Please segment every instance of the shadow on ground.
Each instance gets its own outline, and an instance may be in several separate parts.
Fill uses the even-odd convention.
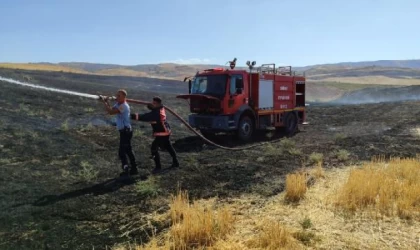
[[[47,195],[40,198],[31,204],[34,206],[44,206],[51,205],[57,202],[82,196],[86,195],[91,194],[95,196],[102,195],[109,193],[114,192],[125,186],[131,185],[135,183],[140,180],[145,179],[145,177],[141,177],[136,179],[135,178],[122,177],[110,179],[98,184],[94,185],[90,187],[80,189],[72,191],[58,195]]]
[[[217,134],[207,138],[211,141],[219,145],[232,148],[237,147],[258,146],[257,144],[262,143],[266,143],[275,141],[280,140],[286,137],[290,137],[285,132],[280,130],[280,131],[257,131],[251,141],[247,142],[241,142],[235,135],[225,134]],[[213,150],[218,148],[215,146],[211,145],[198,136],[187,136],[176,140],[173,144],[174,147],[177,152],[199,152],[205,150]]]

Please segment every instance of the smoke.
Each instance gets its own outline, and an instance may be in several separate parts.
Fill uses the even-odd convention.
[[[382,87],[368,88],[351,92],[333,101],[329,102],[329,104],[345,105],[354,104],[369,104],[391,102],[416,101],[420,101],[420,86],[409,86],[405,87],[398,87],[384,88]]]
[[[100,98],[96,95],[94,95],[83,93],[72,91],[59,89],[47,87],[19,81],[13,79],[1,77],[0,75],[0,81],[2,81],[10,83],[28,87],[46,90],[49,91],[77,96],[93,99],[97,99]]]

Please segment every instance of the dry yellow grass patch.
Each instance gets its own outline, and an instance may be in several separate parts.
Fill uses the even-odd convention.
[[[317,179],[324,178],[325,176],[325,172],[323,167],[322,166],[322,162],[319,162],[316,167],[313,168],[311,173],[314,178]]]
[[[171,209],[171,219],[173,224],[170,233],[176,246],[178,246],[182,249],[196,246],[196,247],[212,245],[216,240],[223,238],[228,232],[232,230],[234,219],[232,213],[226,207],[222,208],[217,211],[213,211],[211,207],[205,207],[197,203],[190,205],[188,201],[188,197],[187,193],[180,193],[173,198]]]
[[[173,196],[170,205],[170,210],[169,212],[172,224],[167,234],[161,240],[155,237],[146,245],[137,247],[138,250],[143,249],[205,249],[215,244],[218,240],[222,241],[226,236],[233,229],[234,219],[232,212],[227,207],[223,207],[219,209],[214,209],[210,206],[203,205],[197,202],[190,204],[187,192],[179,191],[177,195]]]
[[[288,201],[292,202],[296,202],[300,200],[304,197],[307,190],[306,175],[305,173],[296,173],[294,174],[288,174],[286,177],[286,186],[285,190],[286,192],[285,199]]]
[[[387,163],[382,158],[377,158],[366,164],[361,169],[353,169],[350,174],[348,179],[339,193],[337,200],[336,205],[350,211],[355,211],[363,209],[370,208],[383,215],[398,215],[402,218],[420,217],[420,162],[416,159],[392,159]]]
[[[298,235],[302,232],[315,233],[314,238],[310,244],[309,249],[399,249],[420,249],[420,220],[412,220],[408,222],[399,218],[398,216],[375,219],[363,216],[348,216],[337,212],[334,202],[350,175],[351,169],[347,169],[336,169],[325,171],[325,177],[317,180],[314,185],[308,189],[304,199],[299,202],[299,205],[283,203],[285,193],[281,194],[271,200],[262,209],[250,209],[250,215],[257,220],[268,217],[273,221],[277,221],[289,229],[293,236],[298,240]],[[303,230],[302,222],[308,217],[312,225],[309,229]]]
[[[269,250],[290,249],[302,249],[298,242],[292,235],[283,225],[278,222],[266,221],[262,227],[260,233],[254,238],[248,241],[248,247],[252,249],[265,249]]]

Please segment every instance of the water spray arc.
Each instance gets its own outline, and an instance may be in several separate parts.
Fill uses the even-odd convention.
[[[8,78],[5,78],[0,76],[0,81],[8,82],[11,83],[27,87],[35,88],[53,92],[67,94],[93,99],[97,99],[99,98],[98,95],[94,95],[83,93],[73,91],[65,90],[38,85],[33,84],[25,82],[23,82]]]

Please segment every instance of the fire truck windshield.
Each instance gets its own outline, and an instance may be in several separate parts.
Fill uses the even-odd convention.
[[[202,76],[197,76],[194,80],[191,87],[191,93],[194,94],[200,94],[209,95],[217,97],[222,97],[224,96],[226,91],[227,75],[204,75]]]

